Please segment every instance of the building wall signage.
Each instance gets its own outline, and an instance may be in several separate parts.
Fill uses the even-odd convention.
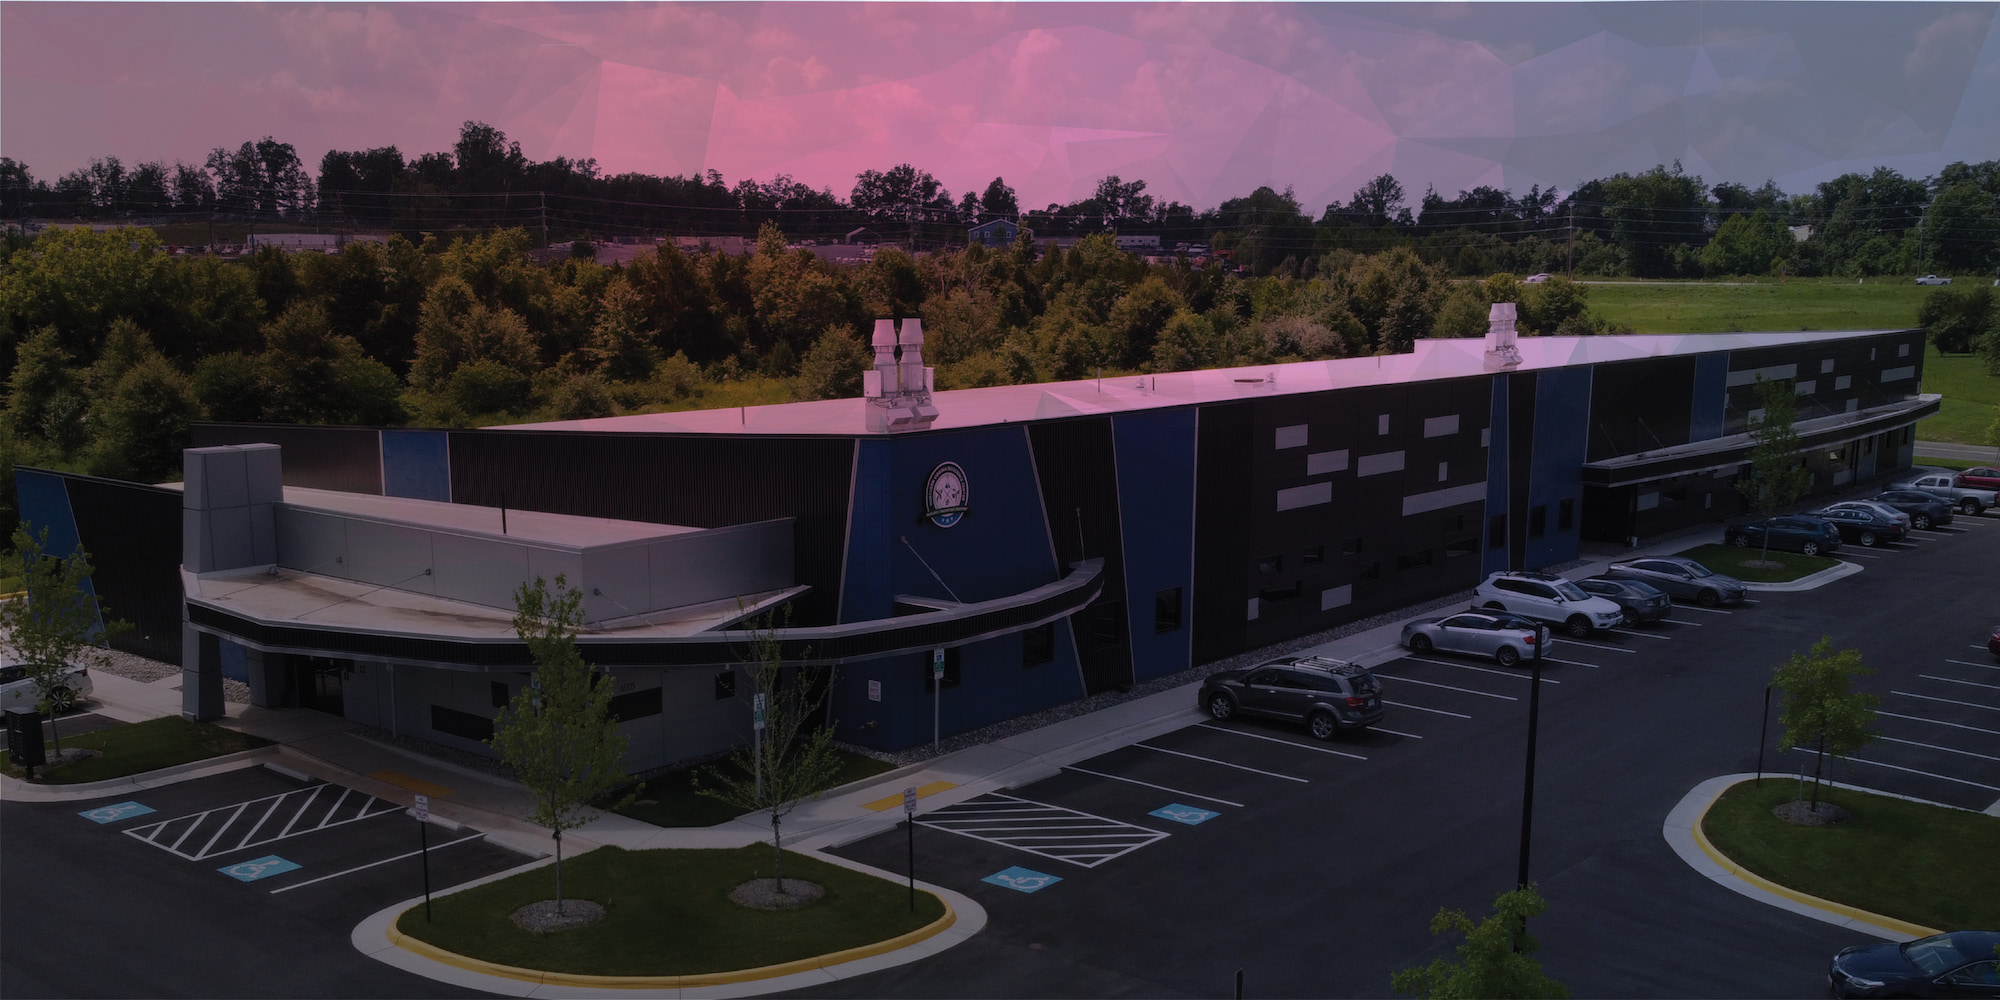
[[[935,467],[929,475],[924,494],[925,516],[938,526],[947,528],[956,524],[968,510],[969,490],[968,481],[964,470],[954,462],[944,462]]]

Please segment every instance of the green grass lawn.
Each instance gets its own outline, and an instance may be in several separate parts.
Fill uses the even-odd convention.
[[[37,783],[70,784],[130,776],[176,765],[270,745],[266,739],[172,716],[62,738],[64,748],[85,748],[101,751],[96,757],[54,768],[37,768]],[[4,772],[15,777],[24,777],[26,772],[7,761]],[[51,757],[55,749],[52,743],[48,747]]]
[[[1676,554],[1695,560],[1715,572],[1749,582],[1768,583],[1789,582],[1838,565],[1840,560],[1822,556],[1810,556],[1775,550],[1768,552],[1769,561],[1782,564],[1777,568],[1746,565],[1767,557],[1760,547],[1738,547],[1712,543],[1684,550]]]
[[[2000,411],[2000,378],[1987,374],[1984,361],[1976,355],[1940,356],[1934,347],[1927,345],[1921,391],[1942,395],[1939,413],[1917,424],[1916,431],[1919,440],[1977,444],[1988,444],[1988,432]]]
[[[1620,282],[1588,285],[1592,314],[1643,334],[1880,329],[1914,328],[1921,303],[1930,288],[1913,285],[1906,279],[1869,279],[1867,284],[1817,279],[1741,284]]]
[[[642,790],[632,803],[618,810],[620,814],[662,827],[706,827],[729,821],[741,815],[741,811],[719,800],[694,792],[692,780],[695,769],[686,769],[647,779]],[[840,750],[841,768],[823,790],[834,788],[892,770],[894,765],[857,753]],[[612,793],[612,801],[623,797],[630,787]]]
[[[589,927],[542,936],[517,928],[509,917],[517,908],[555,896],[555,867],[547,866],[467,891],[434,898],[431,924],[420,905],[402,914],[397,926],[403,933],[455,953],[511,966],[576,974],[658,976],[727,972],[803,959],[886,940],[930,924],[945,913],[940,899],[919,890],[912,912],[907,886],[787,851],[784,862],[786,879],[803,878],[825,887],[825,896],[810,905],[787,911],[765,911],[734,904],[728,894],[741,883],[772,875],[774,853],[767,844],[728,850],[624,850],[608,846],[564,861],[565,899],[589,899],[605,907],[605,919]]]
[[[1821,898],[1941,930],[2000,928],[2000,818],[1839,789],[1822,789],[1822,799],[1852,811],[1853,819],[1830,827],[1798,827],[1774,817],[1772,808],[1800,796],[1800,783],[1794,778],[1767,778],[1760,784],[1744,782],[1722,794],[1703,820],[1703,832],[1720,852],[1766,879]]]

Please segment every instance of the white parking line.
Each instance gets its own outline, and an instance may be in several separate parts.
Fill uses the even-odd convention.
[[[1992,761],[2000,761],[1999,757],[1946,747],[1922,743],[1885,736],[1879,736],[1883,741],[1919,747],[1946,753],[1952,753],[1975,757]]]
[[[1143,743],[1130,744],[1135,747],[1206,762],[1226,767],[1302,783],[1310,783],[1305,778],[1272,772],[1233,763],[1167,749]]]
[[[1575,639],[1565,639],[1563,644],[1573,646],[1632,654],[1636,652],[1636,650],[1619,647],[1599,645],[1580,641]]]
[[[1219,727],[1212,724],[1202,724],[1201,728],[1227,734],[1277,743],[1300,749],[1347,757],[1359,760],[1368,760],[1365,756],[1287,740]]]
[[[1384,680],[1393,680],[1415,684],[1423,686],[1439,688],[1503,700],[1518,701],[1516,697],[1485,692],[1412,679],[1395,675],[1379,675]]]
[[[393,862],[417,856],[425,851],[420,849],[339,872],[272,890],[272,895],[300,888]],[[476,833],[459,839],[428,848],[430,852],[446,847],[483,837],[485,833]]]
[[[1879,553],[1875,554],[1856,552],[1849,552],[1842,556],[1842,558],[1851,558],[1855,557],[1871,559],[1877,559],[1882,557]]]
[[[1408,656],[1404,659],[1425,663],[1455,667],[1463,669],[1523,679],[1530,679],[1532,675],[1515,670],[1504,670],[1448,661],[1429,659],[1412,656]],[[1559,680],[1542,678],[1543,683],[1560,684]],[[1521,662],[1525,664],[1529,662],[1525,657]],[[1548,662],[1546,656],[1543,662]]]
[[[1920,678],[1991,690],[2000,690],[2000,685],[1984,684],[1968,681],[1931,675],[1919,675]]]
[[[1945,721],[1878,711],[1878,715],[1962,729],[1990,735],[2000,735],[2000,730],[1993,730]]]
[[[1694,627],[1705,627],[1705,623],[1703,623],[1666,618],[1661,621],[1672,624]]]
[[[1661,635],[1621,628],[1607,630],[1620,634],[1631,635],[1661,640],[1671,640],[1672,636]]]
[[[1951,659],[1947,659],[1946,662],[1986,669],[2000,670],[2000,665],[1988,663],[1980,663]]]
[[[1401,737],[1420,740],[1424,738],[1423,736],[1394,730],[1389,730],[1379,726],[1372,726],[1368,728],[1372,732],[1378,732]]]
[[[1410,710],[1449,716],[1462,719],[1472,719],[1470,715],[1409,704],[1390,701],[1385,699],[1383,704]]]
[[[1736,613],[1729,610],[1718,608],[1710,608],[1697,605],[1682,604],[1678,603],[1675,606],[1677,610],[1686,610],[1712,614],[1729,615]]]
[[[1866,764],[1939,779],[1950,782],[1957,783],[1994,791],[2000,791],[2000,786],[1994,786],[1948,776],[1851,756],[1846,756],[1838,759],[1850,762]],[[1793,752],[1816,753],[1812,749],[1794,746]]]
[[[1992,706],[1943,698],[1900,691],[1891,691],[1892,694],[1902,696],[1988,710],[1993,711],[2000,711],[2000,706]]]
[[[1244,809],[1244,804],[1220,798],[1149,783],[1066,764],[1063,769],[1110,780],[1124,782],[1170,793],[1175,795],[1195,798]]]
[[[1098,865],[1168,837],[1168,833],[1075,810],[996,793],[990,793],[917,817],[917,824],[1092,869]]]
[[[1601,669],[1600,665],[1581,661],[1574,661],[1551,657],[1545,657],[1544,663],[1555,663],[1588,667],[1595,669]]]

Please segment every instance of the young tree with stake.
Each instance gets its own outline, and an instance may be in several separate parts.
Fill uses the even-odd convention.
[[[1794,426],[1796,390],[1791,380],[1767,380],[1759,375],[1755,387],[1762,413],[1749,422],[1748,430],[1755,443],[1748,456],[1755,473],[1748,479],[1738,481],[1736,486],[1758,517],[1767,519],[1781,512],[1802,496],[1811,483],[1811,474],[1799,460],[1800,440]],[[1767,524],[1760,560],[1768,561],[1770,531]]]
[[[514,628],[538,665],[531,685],[520,690],[494,720],[495,734],[490,742],[532,795],[535,805],[531,820],[550,829],[556,845],[557,913],[562,914],[562,834],[591,819],[590,803],[626,781],[621,761],[628,742],[608,710],[613,688],[610,676],[595,671],[583,659],[574,639],[582,625],[582,594],[558,574],[552,591],[541,577],[517,589]]]
[[[1830,636],[1824,636],[1805,654],[1796,654],[1775,670],[1770,686],[1781,690],[1780,722],[1783,730],[1778,746],[1781,751],[1809,745],[1815,753],[1811,810],[1817,812],[1824,761],[1829,755],[1840,756],[1861,748],[1879,737],[1872,729],[1880,696],[1851,690],[1852,679],[1872,672],[1862,663],[1860,651],[1852,648],[1834,651]]]
[[[75,668],[103,667],[110,661],[105,645],[110,636],[131,627],[127,622],[99,619],[102,611],[88,582],[93,570],[87,553],[80,547],[62,557],[48,551],[48,528],[34,534],[25,522],[14,529],[9,568],[24,579],[23,595],[0,603],[0,644],[26,667],[36,694],[38,710],[48,713],[58,755],[62,752],[54,719],[71,705],[70,672]]]

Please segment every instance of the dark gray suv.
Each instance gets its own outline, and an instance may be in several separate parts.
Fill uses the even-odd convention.
[[[1239,714],[1302,722],[1316,739],[1330,740],[1344,729],[1359,729],[1379,722],[1385,715],[1378,678],[1365,668],[1328,657],[1283,657],[1251,668],[1222,671],[1208,677],[1199,691],[1199,705],[1217,720],[1228,720]]]

